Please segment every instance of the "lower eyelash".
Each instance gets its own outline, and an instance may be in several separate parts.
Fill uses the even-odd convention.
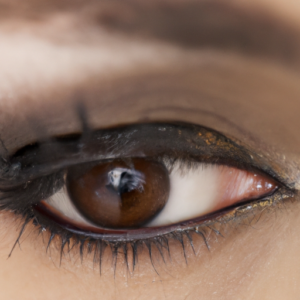
[[[100,239],[93,239],[83,236],[73,235],[67,232],[62,233],[57,233],[51,232],[47,245],[46,252],[57,236],[60,244],[59,246],[60,256],[60,265],[65,253],[69,254],[77,246],[81,261],[83,261],[84,253],[88,255],[93,253],[93,262],[99,264],[100,276],[101,274],[104,251],[108,248],[110,249],[113,269],[115,274],[117,267],[118,256],[123,255],[127,270],[131,269],[134,272],[138,259],[139,252],[144,248],[148,253],[154,271],[158,274],[158,272],[155,266],[153,255],[154,248],[157,250],[164,263],[166,263],[165,251],[171,260],[171,252],[169,243],[171,239],[178,241],[182,248],[184,257],[187,265],[187,260],[185,240],[188,242],[194,253],[196,256],[196,254],[193,242],[193,233],[195,233],[203,239],[208,250],[211,249],[206,237],[208,229],[211,229],[215,233],[221,236],[221,233],[217,230],[207,227],[201,229],[197,228],[183,231],[178,231],[152,238],[133,241],[126,241],[110,242]],[[129,259],[128,255],[131,250],[132,266],[129,266]]]
[[[130,241],[107,241],[104,239],[98,239],[72,233],[56,224],[52,224],[45,220],[31,209],[27,209],[22,213],[23,221],[18,238],[15,242],[9,255],[10,257],[16,245],[20,243],[20,239],[25,230],[26,226],[31,222],[35,225],[40,235],[49,232],[49,237],[46,243],[46,251],[49,251],[50,246],[55,242],[59,242],[58,247],[60,254],[60,265],[65,255],[77,250],[80,256],[82,262],[84,258],[84,254],[93,255],[93,264],[99,263],[100,275],[102,272],[102,265],[104,253],[108,247],[111,253],[112,263],[114,274],[116,273],[118,258],[119,255],[123,255],[125,263],[127,269],[134,272],[138,260],[138,256],[142,249],[146,250],[151,262],[154,271],[159,274],[155,265],[153,254],[155,250],[161,258],[164,263],[166,263],[166,254],[171,260],[171,254],[169,242],[173,240],[177,241],[182,249],[185,262],[188,263],[186,251],[189,246],[196,256],[196,250],[193,243],[195,235],[199,236],[203,241],[207,249],[210,250],[211,233],[222,238],[227,236],[222,232],[225,225],[231,222],[235,225],[245,221],[246,226],[252,226],[255,221],[260,219],[260,214],[276,207],[285,200],[292,200],[295,194],[288,189],[282,188],[274,194],[266,198],[242,205],[229,210],[215,218],[182,230],[182,229],[155,237]],[[132,266],[129,265],[129,253],[131,252]]]

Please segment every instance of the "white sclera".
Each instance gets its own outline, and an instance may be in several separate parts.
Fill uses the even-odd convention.
[[[80,213],[70,199],[65,188],[63,188],[50,198],[45,201],[48,205],[48,207],[51,207],[65,217],[69,219],[78,223],[91,224],[83,217],[82,217]]]
[[[220,170],[217,166],[205,166],[201,165],[195,169],[185,170],[181,170],[176,166],[170,175],[171,190],[168,202],[160,213],[148,226],[158,226],[167,225],[180,222],[181,221],[192,219],[200,215],[202,215],[208,212],[214,207],[216,198],[218,194],[218,189]]]

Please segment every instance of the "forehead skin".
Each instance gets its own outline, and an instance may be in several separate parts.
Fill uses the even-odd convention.
[[[91,123],[96,128],[143,121],[176,120],[192,122],[210,127],[236,138],[273,162],[291,185],[298,189],[300,185],[300,137],[299,133],[300,89],[299,81],[300,43],[299,4],[295,1],[208,1],[52,1],[38,0],[32,1],[9,0],[0,2],[0,134],[5,146],[0,149],[1,154],[10,153],[36,139],[43,133],[56,134],[78,131],[80,127],[73,104],[80,98],[85,102]],[[0,280],[3,284],[0,295],[4,299],[36,299],[47,292],[46,299],[156,299],[205,299],[295,299],[299,294],[299,253],[300,241],[297,229],[299,225],[299,206],[296,200],[280,210],[264,215],[253,229],[245,226],[228,232],[228,237],[214,243],[211,252],[203,252],[205,247],[201,241],[196,241],[197,257],[193,256],[191,249],[187,250],[190,263],[186,267],[178,246],[174,246],[173,262],[159,275],[149,271],[152,265],[142,254],[139,270],[125,282],[126,272],[121,270],[113,277],[109,259],[107,259],[106,272],[100,279],[89,260],[82,265],[79,258],[67,258],[59,268],[54,248],[51,256],[45,253],[45,246],[41,237],[30,236],[22,242],[22,251],[17,248],[10,260],[6,259],[18,232],[14,216],[1,212],[0,227]],[[38,131],[35,121],[44,130]],[[35,229],[29,227],[26,236]]]

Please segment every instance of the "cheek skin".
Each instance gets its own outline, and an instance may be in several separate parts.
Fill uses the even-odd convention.
[[[29,225],[22,239],[21,250],[17,246],[11,258],[6,258],[18,233],[13,216],[8,213],[3,213],[0,226],[0,281],[2,287],[0,293],[2,299],[32,299],[37,295],[48,295],[43,299],[73,299],[77,298],[88,299],[176,299],[200,299],[221,299],[295,299],[299,295],[300,289],[297,283],[300,279],[298,258],[300,247],[300,241],[297,229],[300,224],[298,214],[299,204],[295,202],[286,204],[283,210],[276,209],[269,213],[264,213],[259,220],[251,223],[253,227],[245,226],[246,220],[239,226],[228,225],[223,232],[225,238],[216,237],[212,233],[209,237],[211,251],[207,250],[200,238],[195,238],[194,243],[197,256],[195,257],[189,245],[185,245],[188,263],[186,266],[179,243],[171,240],[171,261],[166,257],[166,266],[162,263],[157,251],[153,250],[153,260],[159,275],[154,271],[146,251],[141,252],[139,256],[139,262],[134,273],[130,275],[125,268],[121,254],[118,258],[116,276],[114,277],[110,253],[106,251],[103,262],[103,272],[100,278],[97,265],[93,271],[92,258],[84,258],[82,264],[78,254],[65,254],[60,267],[58,252],[54,243],[47,255],[41,234],[38,238],[35,229]]]

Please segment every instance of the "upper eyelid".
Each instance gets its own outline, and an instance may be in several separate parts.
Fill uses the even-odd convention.
[[[40,149],[24,149],[11,157],[10,161],[12,168],[15,168],[15,174],[10,178],[2,174],[1,182],[1,186],[6,187],[11,185],[16,186],[39,177],[44,176],[79,163],[85,163],[89,162],[122,157],[147,156],[164,156],[178,158],[186,161],[193,160],[209,163],[227,164],[232,166],[249,169],[252,168],[266,173],[283,184],[285,184],[284,180],[272,168],[269,164],[256,154],[238,145],[231,140],[219,133],[201,126],[181,123],[168,124],[160,123],[140,124],[98,131],[91,133],[85,138],[78,134],[74,140],[66,139],[66,143],[52,142],[44,143]],[[105,146],[105,141],[110,141]],[[52,160],[48,159],[53,155]]]

